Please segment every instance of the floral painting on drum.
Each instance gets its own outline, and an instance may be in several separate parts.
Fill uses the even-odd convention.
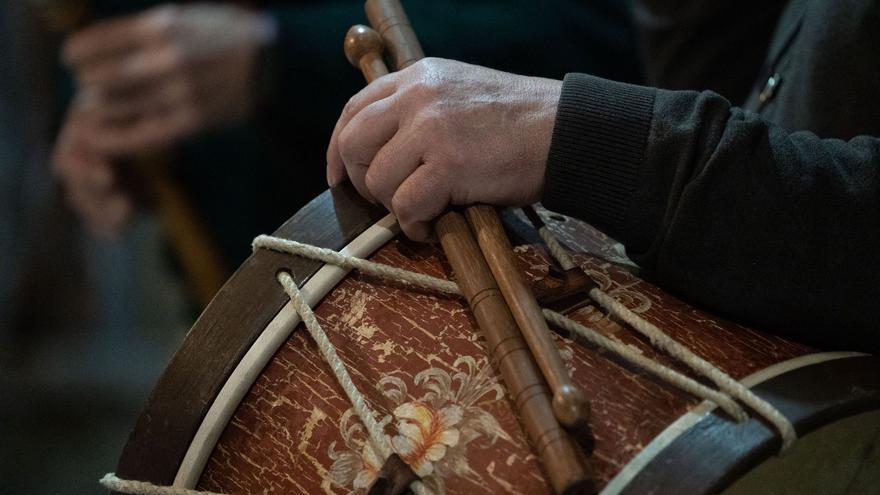
[[[430,368],[415,374],[412,385],[422,394],[417,397],[410,396],[406,381],[392,374],[382,377],[376,385],[395,407],[393,413],[382,418],[380,423],[396,431],[388,437],[394,450],[435,493],[445,493],[443,480],[448,475],[468,477],[481,475],[468,468],[467,445],[479,439],[493,444],[499,440],[514,442],[497,421],[483,406],[504,399],[504,391],[487,359],[476,359],[470,356],[463,356],[454,361],[452,373],[439,368]],[[353,493],[365,492],[375,480],[382,465],[382,460],[373,449],[353,411],[349,409],[340,420],[340,431],[345,442],[345,450],[336,451],[336,441],[328,446],[328,455],[333,461],[329,476],[335,484],[351,489]]]

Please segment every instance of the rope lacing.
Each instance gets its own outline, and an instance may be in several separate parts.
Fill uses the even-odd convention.
[[[652,344],[716,384],[720,390],[715,390],[673,369],[645,356],[639,349],[608,337],[555,311],[543,308],[543,313],[548,322],[617,355],[623,360],[692,395],[713,402],[735,420],[744,422],[748,417],[738,400],[771,423],[780,433],[782,440],[781,452],[786,450],[796,441],[796,433],[791,422],[774,407],[737,381],[663,332],[657,327],[596,286],[587,292],[591,299],[613,316],[647,337]],[[367,431],[371,446],[386,461],[393,453],[392,447],[364,397],[352,380],[346,367],[289,273],[279,272],[277,278],[335,376]],[[461,291],[454,282],[346,255],[336,251],[268,235],[259,235],[252,243],[253,250],[267,249],[315,260],[414,287],[461,297]],[[99,481],[102,485],[117,492],[135,495],[222,495],[216,493],[121,479],[109,472]],[[551,255],[564,270],[579,267],[546,225],[540,225],[537,230]],[[418,479],[409,486],[418,495],[430,493],[427,487]]]

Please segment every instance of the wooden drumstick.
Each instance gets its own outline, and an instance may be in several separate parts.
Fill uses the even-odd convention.
[[[369,27],[362,25],[355,25],[350,28],[346,34],[344,42],[344,50],[346,57],[350,63],[361,70],[368,83],[390,72],[383,60],[384,43],[378,33]]]
[[[463,216],[456,212],[447,212],[436,222],[435,229],[460,286],[471,308],[489,348],[493,361],[500,371],[524,426],[536,449],[556,493],[579,493],[593,491],[589,476],[582,462],[582,456],[575,444],[556,419],[544,379],[534,361],[486,263],[471,230]],[[345,43],[346,56],[353,65],[360,67],[369,82],[376,78],[388,73],[381,56],[382,40],[376,32],[364,26],[355,26],[347,32]]]
[[[447,258],[455,273],[456,279],[470,306],[490,350],[490,354],[499,369],[523,424],[536,449],[556,493],[576,493],[595,492],[590,475],[583,462],[583,456],[571,436],[563,429],[555,416],[546,383],[504,299],[467,222],[460,213],[450,212],[443,215],[435,224],[435,231],[440,239]]]
[[[553,393],[553,408],[556,418],[567,428],[578,434],[589,430],[589,405],[580,389],[573,384],[562,360],[542,312],[531,289],[520,274],[514,258],[513,250],[494,207],[486,205],[477,205],[466,209],[466,216],[476,235],[479,245],[509,307]]]
[[[466,209],[468,221],[476,234],[481,249],[498,283],[502,293],[553,393],[554,413],[559,421],[573,433],[583,438],[589,436],[589,405],[581,390],[573,384],[533,294],[520,275],[514,261],[512,249],[494,208],[489,206],[473,206]],[[365,9],[370,22],[383,39],[398,71],[414,63],[425,56],[399,0],[366,0]]]

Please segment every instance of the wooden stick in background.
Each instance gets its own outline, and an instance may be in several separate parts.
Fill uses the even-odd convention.
[[[123,165],[133,167],[137,179],[143,181],[145,189],[155,202],[158,217],[163,230],[180,261],[190,293],[201,309],[205,307],[231,274],[215,243],[185,191],[168,171],[173,164],[172,153],[160,153],[139,153]],[[92,3],[86,0],[31,0],[32,5],[50,30],[60,33],[69,32],[82,26],[89,16]]]
[[[186,192],[169,173],[170,162],[173,158],[168,152],[136,155],[132,163],[138,175],[145,181],[148,192],[152,194],[159,220],[172,247],[177,254],[184,272],[189,290],[201,310],[207,306],[231,274],[212,237],[203,222],[199,213],[193,206]]]
[[[560,426],[554,415],[546,384],[530,353],[484,258],[469,226],[461,214],[449,211],[436,222],[435,229],[458,282],[471,308],[489,348],[492,359],[500,371],[524,427],[536,448],[555,493],[580,493],[592,490],[589,476],[582,462],[582,455],[569,435]],[[355,26],[349,30],[345,42],[346,56],[351,63],[362,70],[368,82],[389,72],[382,61],[382,41],[373,30],[364,26]]]

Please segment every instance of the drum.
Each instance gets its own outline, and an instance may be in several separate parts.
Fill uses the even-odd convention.
[[[382,466],[357,417],[275,277],[280,270],[291,272],[397,452],[436,493],[549,493],[545,472],[534,453],[464,300],[410,288],[322,263],[259,249],[236,272],[197,321],[156,386],[120,457],[118,477],[233,494],[270,493],[365,493]],[[603,290],[742,383],[782,412],[794,425],[800,439],[781,457],[777,455],[781,442],[775,430],[756,416],[738,423],[715,407],[647,374],[610,353],[565,335],[555,339],[575,383],[582,387],[591,403],[594,450],[587,460],[595,474],[597,487],[604,493],[878,493],[880,473],[880,359],[854,352],[823,352],[714,317],[639,279],[619,244],[581,222],[544,211],[548,225]],[[442,278],[454,277],[439,247],[414,243],[398,235],[394,220],[379,207],[366,203],[346,184],[322,194],[290,219],[274,234]],[[569,308],[568,316],[669,366],[688,374],[688,369],[652,347],[649,342],[586,300]],[[525,277],[535,283],[547,276],[550,258],[530,226],[517,212],[502,215]]]

